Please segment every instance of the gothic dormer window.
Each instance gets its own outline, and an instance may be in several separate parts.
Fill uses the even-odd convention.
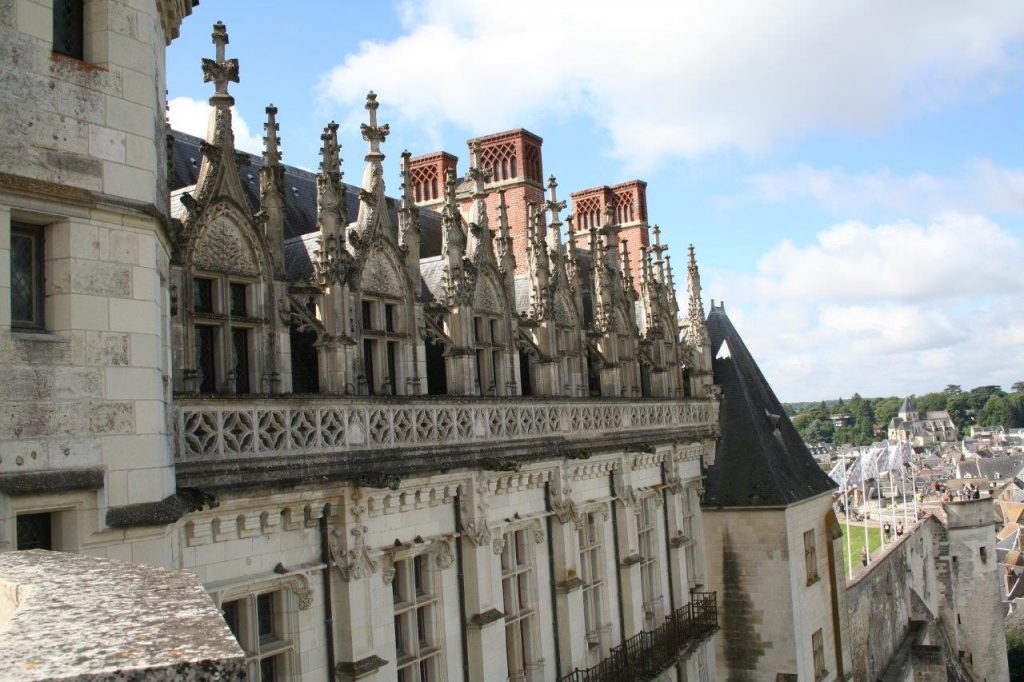
[[[252,374],[253,363],[250,351],[254,344],[252,339],[259,322],[253,311],[252,292],[254,281],[210,273],[198,273],[193,279],[193,318],[195,345],[195,363],[199,393],[216,393],[221,392],[250,393],[257,380]]]

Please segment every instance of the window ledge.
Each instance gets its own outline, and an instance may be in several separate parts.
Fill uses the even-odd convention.
[[[12,327],[10,331],[12,338],[19,341],[26,342],[58,343],[68,341],[65,337],[41,330],[37,330],[22,328],[16,328]]]
[[[815,575],[807,579],[807,587],[811,586],[820,581],[820,577],[819,575]]]

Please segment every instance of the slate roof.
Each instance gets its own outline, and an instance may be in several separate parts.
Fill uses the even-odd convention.
[[[702,505],[706,507],[767,507],[787,506],[832,490],[837,487],[815,461],[724,310],[717,307],[708,315],[707,324],[711,341],[714,381],[723,388],[720,412],[721,437],[718,443],[715,464],[708,469]]]
[[[315,173],[294,166],[284,165],[285,203],[286,212],[284,234],[286,241],[317,231],[316,210],[317,190]],[[191,188],[196,184],[202,159],[201,138],[177,131],[171,131],[173,142],[171,153],[171,169],[169,184],[172,195],[178,190]],[[440,215],[432,210],[420,209],[421,235],[421,258],[440,254],[441,244]],[[261,156],[243,152],[239,153],[249,158],[249,165],[240,168],[240,176],[251,207],[254,212],[259,210],[259,169],[265,164]],[[359,188],[343,182],[346,192],[347,219],[350,223],[356,220],[359,204]],[[397,225],[399,200],[389,197],[386,202],[392,222]]]

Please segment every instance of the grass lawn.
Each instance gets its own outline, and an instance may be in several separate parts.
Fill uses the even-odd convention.
[[[847,566],[845,553],[847,545],[847,539],[846,534],[850,533],[850,542],[852,557],[852,561],[854,569],[860,567],[860,552],[865,543],[864,525],[840,523],[844,536],[841,540],[843,555],[843,567]],[[881,545],[881,530],[877,527],[868,526],[868,538],[869,542],[868,551],[873,554]]]

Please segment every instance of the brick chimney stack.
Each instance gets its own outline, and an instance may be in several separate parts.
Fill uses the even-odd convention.
[[[492,228],[496,230],[499,198],[497,190],[504,189],[509,225],[509,234],[512,239],[517,275],[525,274],[527,270],[527,228],[528,204],[534,203],[539,209],[545,200],[541,145],[543,141],[540,137],[524,129],[516,129],[467,140],[471,151],[475,142],[480,143],[480,164],[491,173],[485,186],[491,192],[486,201],[487,212]],[[461,206],[465,215],[472,201],[468,195],[464,197],[460,192]]]
[[[598,228],[603,224],[606,207],[611,205],[615,212],[615,218],[620,226],[619,240],[627,242],[631,269],[634,275],[635,286],[639,289],[640,280],[639,275],[642,270],[642,248],[650,245],[646,195],[647,183],[641,180],[631,180],[611,186],[601,186],[570,193],[578,248],[590,249],[590,227]]]
[[[418,207],[439,211],[444,201],[444,184],[445,174],[449,169],[456,171],[458,159],[454,155],[441,151],[411,158],[409,162],[409,174],[413,198]]]

